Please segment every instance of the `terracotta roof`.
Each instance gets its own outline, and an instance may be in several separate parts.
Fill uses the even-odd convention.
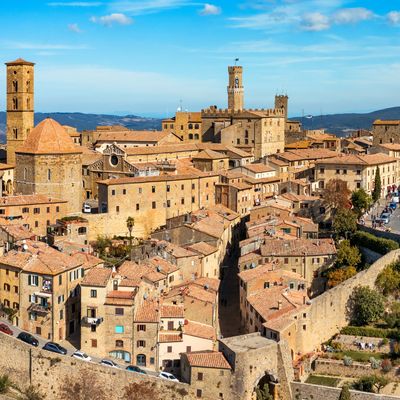
[[[123,291],[115,290],[109,292],[106,297],[105,304],[110,305],[115,305],[128,306],[133,305],[134,300],[136,292],[132,291]]]
[[[186,335],[197,337],[210,340],[216,340],[216,335],[215,328],[209,325],[203,324],[197,322],[191,321],[185,321],[185,323],[183,329],[183,333]]]
[[[203,288],[208,288],[208,290],[213,290],[214,292],[218,292],[220,285],[220,280],[218,279],[206,277],[201,277],[191,282],[192,285],[196,285]]]
[[[246,169],[251,171],[255,173],[271,172],[275,172],[275,169],[265,164],[257,163],[253,163],[255,164],[248,164],[241,167],[244,169]]]
[[[359,165],[372,166],[382,164],[397,162],[396,158],[388,156],[387,154],[381,153],[374,154],[363,155],[347,154],[342,154],[333,158],[329,159],[315,161],[319,165],[330,164],[353,165]]]
[[[253,155],[243,150],[236,147],[230,146],[226,146],[226,147],[228,151],[233,153],[237,155],[242,158],[246,158],[253,157]]]
[[[223,154],[210,149],[207,149],[200,152],[196,155],[191,158],[196,159],[201,159],[216,160],[228,158],[227,156]]]
[[[158,342],[161,343],[180,342],[182,342],[183,341],[181,333],[171,332],[164,331],[160,331],[159,336]]]
[[[158,256],[154,256],[147,260],[147,264],[151,265],[154,267],[159,269],[161,273],[165,274],[169,274],[179,270],[179,267],[162,258]]]
[[[134,322],[147,322],[151,323],[151,322],[155,323],[158,322],[158,312],[159,306],[157,302],[153,300],[144,300],[143,303],[136,308],[136,314],[135,312]]]
[[[310,148],[312,149],[302,149],[286,151],[282,153],[275,154],[274,157],[288,161],[314,160],[329,158],[336,157],[337,153],[330,150],[324,149],[316,149]]]
[[[288,279],[294,279],[304,281],[304,279],[298,274],[293,272],[278,268],[274,267],[272,263],[262,265],[258,266],[252,269],[245,270],[239,273],[241,280],[245,282],[249,282],[256,279],[264,279],[270,282],[275,282],[283,284],[285,278]]]
[[[337,252],[333,239],[297,239],[295,240],[274,240],[268,241],[263,245],[261,245],[261,256],[302,256],[304,255],[309,256],[317,256],[332,255],[337,253]]]
[[[58,203],[67,203],[67,201],[54,198],[41,194],[34,194],[32,195],[26,195],[6,196],[0,197],[0,207],[10,206],[29,205],[43,204]]]
[[[77,252],[73,254],[71,254],[71,257],[75,258],[77,260],[82,263],[82,267],[86,270],[97,266],[100,264],[104,264],[103,260],[99,258],[84,252]]]
[[[378,144],[380,145],[378,146],[389,150],[396,151],[400,151],[400,143],[386,143],[382,144]]]
[[[36,235],[22,224],[3,224],[3,221],[0,221],[0,230],[4,231],[5,232],[15,240],[18,241],[20,240],[29,239],[33,240],[34,239]]]
[[[39,123],[29,134],[23,146],[18,149],[17,153],[38,154],[80,154],[81,150],[76,146],[67,132],[59,123],[52,119],[48,118]]]
[[[85,275],[81,283],[82,286],[87,286],[106,287],[109,280],[112,274],[112,270],[109,268],[100,267],[97,267],[90,269]]]
[[[166,241],[159,241],[159,244],[165,246],[164,250],[174,257],[176,258],[195,257],[199,255],[195,252],[191,251],[190,250]]]
[[[4,170],[13,169],[15,168],[15,165],[8,164],[4,163],[0,163],[0,170]]]
[[[29,62],[21,58],[19,58],[15,60],[10,62],[5,63],[5,65],[9,66],[16,65],[26,65],[33,66],[36,64],[32,62]]]
[[[198,243],[191,244],[187,246],[187,249],[198,253],[206,256],[214,253],[217,252],[218,249],[215,247],[205,242],[196,242]]]
[[[153,271],[153,269],[151,266],[144,264],[137,264],[131,261],[125,261],[118,269],[117,271],[120,276],[126,278],[122,280],[120,285],[123,286],[130,286],[130,287],[134,286],[136,287],[140,285],[143,276]]]
[[[189,364],[192,367],[217,368],[215,369],[231,369],[230,365],[221,352],[207,351],[202,352],[197,352],[185,353]]]
[[[183,318],[184,316],[184,309],[183,305],[169,305],[165,304],[161,306],[160,311],[160,317],[163,318]]]

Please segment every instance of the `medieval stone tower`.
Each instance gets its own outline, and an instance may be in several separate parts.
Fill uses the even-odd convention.
[[[46,195],[50,197],[68,201],[67,209],[69,214],[73,214],[81,211],[82,191],[82,152],[79,147],[74,144],[71,138],[63,127],[54,120],[47,118],[37,125],[29,134],[24,144],[16,152],[16,167],[15,171],[16,183],[16,192],[24,194],[31,194],[36,193]]]
[[[228,109],[235,111],[244,110],[244,92],[242,76],[243,74],[243,70],[242,66],[228,66],[229,79],[229,83],[227,88],[228,96]]]
[[[284,111],[285,117],[285,121],[289,120],[288,119],[288,99],[289,99],[287,95],[276,95],[275,98],[275,109],[283,109]]]
[[[29,133],[33,129],[34,123],[34,63],[28,62],[22,59],[18,59],[14,61],[6,63],[7,73],[7,162],[10,164],[15,164],[15,153],[24,143]]]

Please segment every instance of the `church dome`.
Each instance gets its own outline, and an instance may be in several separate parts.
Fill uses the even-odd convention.
[[[47,118],[39,123],[29,134],[24,144],[15,153],[36,154],[78,154],[82,151],[76,146],[68,133],[58,122],[50,118]]]

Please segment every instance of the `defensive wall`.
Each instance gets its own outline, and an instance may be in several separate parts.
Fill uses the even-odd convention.
[[[293,400],[339,400],[341,388],[337,388],[315,385],[297,382],[292,382]],[[396,396],[384,395],[362,392],[350,390],[351,396],[351,400],[389,400],[400,399]]]
[[[307,318],[309,322],[302,337],[303,352],[307,353],[319,348],[321,343],[325,342],[340,331],[343,327],[348,325],[350,317],[348,310],[349,299],[357,286],[365,286],[374,287],[376,279],[380,272],[389,264],[399,259],[400,255],[400,250],[394,250],[379,259],[366,270],[359,272],[358,274],[315,298],[311,300],[311,305],[309,309]]]

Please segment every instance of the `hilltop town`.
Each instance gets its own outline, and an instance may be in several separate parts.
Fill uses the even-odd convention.
[[[78,130],[49,118],[34,126],[35,63],[19,59],[7,63],[7,144],[0,152],[0,349],[0,392],[38,395],[34,399],[219,399],[232,400],[391,399],[400,395],[400,306],[397,298],[400,291],[399,242],[400,120],[376,120],[369,130],[358,130],[342,139],[322,129],[305,131],[300,122],[289,119],[289,96],[278,94],[269,108],[246,109],[243,68],[237,65],[228,67],[227,109],[213,105],[200,111],[179,111],[162,121],[161,130],[138,131],[119,126],[99,126],[94,130]]]

